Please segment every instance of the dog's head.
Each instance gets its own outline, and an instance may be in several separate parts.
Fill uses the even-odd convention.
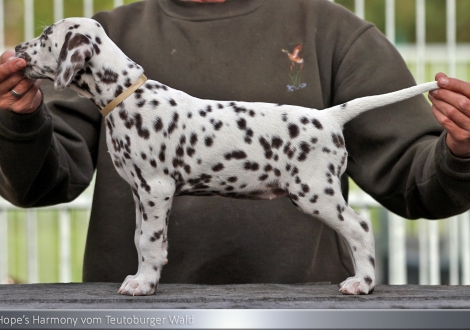
[[[102,40],[107,37],[104,30],[99,23],[94,20],[85,18],[68,18],[57,22],[45,29],[41,35],[30,41],[19,44],[15,48],[16,56],[27,61],[27,65],[23,72],[26,77],[33,79],[49,79],[54,81],[54,86],[58,91],[70,86],[79,73],[84,73],[91,59],[99,55]]]

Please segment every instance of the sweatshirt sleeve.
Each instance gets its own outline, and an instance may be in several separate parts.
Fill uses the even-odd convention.
[[[445,142],[446,133],[432,114],[431,106],[424,96],[418,96],[411,99],[364,113],[345,125],[345,138],[349,154],[348,175],[363,189],[388,209],[407,218],[445,218],[465,211],[470,208],[470,159],[461,159],[453,156]],[[351,37],[337,65],[333,92],[334,98],[333,103],[339,104],[358,97],[390,92],[414,85],[415,81],[398,52],[375,27],[369,26]]]
[[[43,101],[38,109],[31,114],[18,114],[0,109],[0,195],[14,204],[22,207],[43,206],[71,201],[79,195],[91,182],[96,162],[100,124],[101,118],[99,113],[91,102],[78,96],[72,90],[68,90],[63,93],[46,93],[52,95],[49,102]],[[47,85],[44,89],[51,89]]]

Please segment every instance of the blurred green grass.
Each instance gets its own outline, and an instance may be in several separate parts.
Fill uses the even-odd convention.
[[[37,246],[39,277],[39,282],[59,282],[59,212],[54,210],[44,210],[38,209],[37,214]],[[27,213],[23,210],[8,211],[8,275],[17,282],[22,283],[27,283],[28,279],[27,230]],[[82,268],[85,244],[88,226],[88,222],[89,212],[85,210],[70,210],[71,240],[71,250],[72,282],[82,282]]]

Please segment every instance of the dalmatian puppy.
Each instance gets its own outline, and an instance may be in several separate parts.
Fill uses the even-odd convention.
[[[187,194],[214,195],[236,198],[271,199],[286,194],[299,209],[327,224],[348,241],[355,266],[355,275],[340,283],[340,291],[346,294],[367,294],[373,291],[375,283],[374,239],[370,222],[358,214],[346,203],[341,194],[340,178],[345,170],[348,156],[342,132],[344,124],[365,111],[405,99],[439,87],[435,81],[388,94],[361,98],[320,111],[296,106],[275,104],[206,100],[196,98],[152,80],[138,82],[143,73],[143,68],[131,60],[110,40],[98,22],[84,18],[67,18],[47,27],[39,37],[16,46],[16,55],[28,61],[23,75],[30,78],[52,79],[57,90],[69,87],[94,102],[99,109],[103,109],[117,97],[130,88],[136,90],[113,104],[114,110],[105,115],[107,145],[115,167],[121,177],[130,184],[134,198],[136,218],[135,243],[138,252],[139,264],[137,273],[126,278],[118,292],[129,295],[150,295],[155,293],[162,269],[167,262],[167,228],[169,214],[174,196]]]

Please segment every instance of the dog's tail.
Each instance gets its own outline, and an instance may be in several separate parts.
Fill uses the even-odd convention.
[[[325,109],[321,112],[327,111],[329,116],[334,117],[337,122],[343,125],[362,113],[372,109],[384,106],[398,102],[435,89],[439,88],[436,81],[422,84],[397,91],[385,94],[364,97],[355,99],[346,103]]]

